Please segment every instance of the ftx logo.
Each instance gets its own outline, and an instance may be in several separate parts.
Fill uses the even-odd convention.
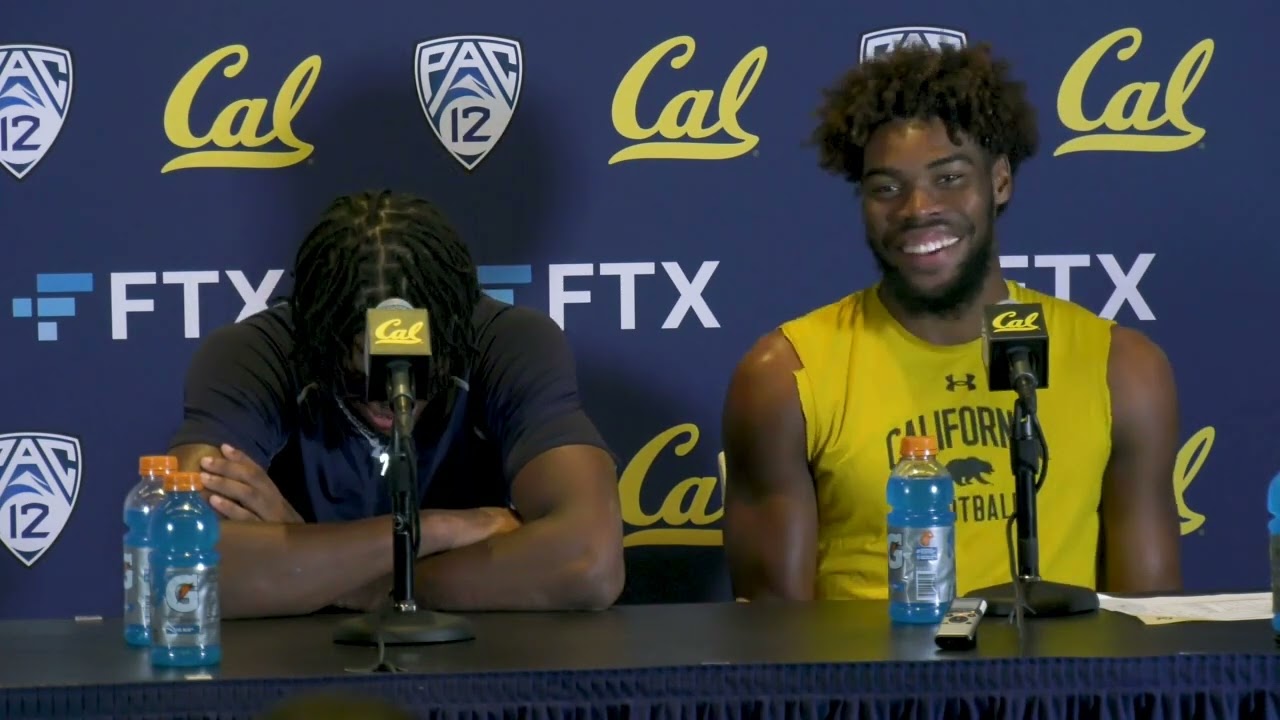
[[[1152,321],[1156,319],[1138,286],[1155,257],[1155,253],[1140,253],[1126,271],[1114,254],[1099,254],[1093,257],[1085,254],[1000,255],[1000,264],[1003,270],[1032,268],[1053,269],[1053,284],[1052,295],[1063,300],[1071,300],[1071,281],[1072,269],[1092,268],[1094,259],[1106,273],[1113,289],[1107,301],[1097,314],[1105,319],[1114,320],[1125,304],[1129,305],[1139,320]]]
[[[214,271],[121,272],[108,274],[112,340],[128,340],[131,315],[157,312],[157,303],[168,305],[181,302],[183,338],[200,338],[201,326],[201,300],[206,288],[221,287],[224,280],[232,285],[242,304],[236,323],[264,309],[283,275],[283,270],[275,269],[267,271],[256,285],[241,270]],[[60,323],[78,315],[77,300],[95,291],[95,276],[89,273],[42,273],[36,275],[35,295],[12,297],[12,317],[35,320],[37,341],[52,342],[60,340]],[[166,286],[157,290],[156,285]]]
[[[566,309],[569,305],[593,303],[593,293],[606,292],[605,287],[615,285],[618,299],[620,330],[636,330],[637,295],[651,290],[652,282],[641,279],[657,275],[659,265],[671,285],[677,291],[677,297],[661,326],[662,330],[679,328],[691,312],[704,328],[719,328],[721,324],[702,295],[719,265],[719,261],[703,261],[691,278],[677,262],[639,262],[551,264],[547,266],[548,298],[547,313],[563,329],[566,325]],[[515,286],[533,284],[533,268],[529,265],[484,265],[478,267],[479,282],[487,294],[500,301],[515,305]],[[616,284],[587,280],[596,277],[617,277]]]

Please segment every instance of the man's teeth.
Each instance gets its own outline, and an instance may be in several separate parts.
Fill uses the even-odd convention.
[[[951,246],[958,242],[959,238],[955,236],[914,245],[909,245],[904,248],[904,252],[911,254],[928,254]]]

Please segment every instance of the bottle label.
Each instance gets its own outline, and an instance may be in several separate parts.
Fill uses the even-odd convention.
[[[893,602],[932,604],[947,604],[955,598],[955,584],[954,529],[946,526],[926,527],[892,527],[888,528],[888,571],[889,599]]]
[[[220,642],[220,616],[217,568],[205,565],[192,567],[168,567],[158,574],[153,621],[153,644],[170,648],[216,645]]]
[[[123,621],[126,626],[135,625],[150,628],[150,548],[126,546],[124,550],[124,580],[125,600]]]

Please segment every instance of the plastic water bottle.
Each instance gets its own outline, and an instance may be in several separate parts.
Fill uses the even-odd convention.
[[[151,660],[153,665],[171,667],[192,667],[218,664],[221,659],[218,569],[219,556],[216,550],[220,529],[217,515],[200,493],[202,489],[199,472],[175,472],[165,477],[165,498],[153,514],[150,529],[153,549],[151,558],[153,599]]]
[[[171,456],[142,456],[139,461],[140,480],[128,494],[124,503],[124,521],[126,529],[123,539],[124,569],[124,637],[127,644],[142,647],[150,645],[151,596],[149,590],[150,571],[149,562],[150,547],[149,538],[149,526],[153,510],[164,498],[163,478],[178,469],[178,459]]]
[[[1273,618],[1272,624],[1277,640],[1280,640],[1280,474],[1277,474],[1270,483],[1268,491],[1268,509],[1271,516],[1268,526],[1270,538],[1270,573],[1272,593]]]
[[[950,606],[956,589],[954,483],[946,468],[938,461],[936,440],[929,436],[905,436],[900,443],[901,459],[891,472],[887,486],[888,516],[888,585],[891,621],[900,623],[933,624],[940,622]]]

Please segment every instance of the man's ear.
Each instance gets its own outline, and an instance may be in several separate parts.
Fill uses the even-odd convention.
[[[997,207],[1001,207],[1007,204],[1011,198],[1013,183],[1011,168],[1007,158],[1002,155],[993,160],[991,167],[992,195]]]

